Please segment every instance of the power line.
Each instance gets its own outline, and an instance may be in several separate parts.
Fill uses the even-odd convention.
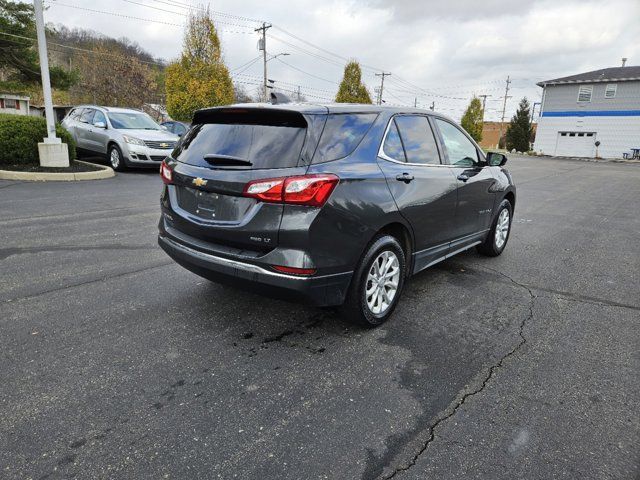
[[[132,0],[122,0],[125,2],[132,4],[141,6],[159,11],[170,13],[181,16],[185,17],[189,17],[189,14],[177,12],[170,10]],[[244,24],[234,23],[219,20],[215,20],[216,23],[239,27],[244,28],[253,28],[253,26]],[[209,11],[208,13],[213,16],[224,16],[219,12],[213,12]],[[185,8],[187,7],[181,6],[168,4],[177,8]],[[198,8],[203,11],[207,11],[206,10]],[[190,12],[192,9],[187,8]]]
[[[52,5],[66,7],[96,13],[105,14],[128,19],[173,26],[182,27],[185,25],[175,23],[127,15],[117,13],[103,10],[99,10],[62,3],[56,1],[54,2],[48,2],[48,5]],[[225,33],[232,33],[253,34],[249,31],[225,30],[218,30]],[[217,22],[219,23],[249,28],[246,26],[220,21]]]
[[[174,0],[148,0],[158,3],[185,9],[186,10],[191,10],[196,9],[201,10],[205,10],[202,5],[198,5],[197,7]],[[214,10],[207,10],[211,15],[224,17],[239,20],[256,23],[262,23],[264,20],[253,19],[251,18]]]
[[[293,44],[273,35],[272,34],[270,38],[296,49],[315,58],[321,59],[328,63],[338,66],[343,69],[344,64],[327,58],[309,51],[297,45]]]
[[[258,55],[258,56],[246,62],[239,66],[229,70],[232,72],[240,69],[249,64],[251,64],[256,61],[260,59],[261,55]]]
[[[291,68],[307,75],[323,81],[337,85],[339,85],[339,82],[337,82],[323,78],[305,71],[288,63],[284,61],[279,58],[276,58],[279,62]]]
[[[306,85],[302,85],[296,82],[290,82],[278,80],[278,83],[293,86],[300,86],[306,88],[304,89],[309,89],[330,94],[333,95],[337,92],[334,91],[322,89],[315,87],[311,87]],[[260,80],[259,76],[241,73],[231,73],[232,76],[244,77],[253,79]]]
[[[177,12],[154,6],[146,4],[131,0],[122,0],[125,2],[136,5],[142,6],[156,10],[171,13],[175,15],[179,15],[185,17],[189,16],[188,15],[184,13]]]
[[[71,46],[48,41],[48,45],[52,45],[73,50],[90,53],[96,55],[101,55],[120,59],[122,58],[116,55],[103,52],[97,52],[93,50],[76,47]],[[0,32],[0,35],[4,35],[34,41],[38,40],[36,38],[12,34],[4,32]],[[136,58],[137,61],[141,63],[155,65],[159,66],[166,67],[166,64],[159,62],[146,61],[140,60]]]

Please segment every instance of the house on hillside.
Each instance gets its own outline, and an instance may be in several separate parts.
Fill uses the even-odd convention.
[[[608,68],[540,82],[537,85],[543,88],[542,106],[534,146],[535,151],[554,156],[621,158],[633,148],[640,148],[640,66],[623,66],[614,68]]]
[[[4,93],[0,92],[0,113],[18,114],[27,115],[29,114],[29,103],[30,97],[8,93]]]

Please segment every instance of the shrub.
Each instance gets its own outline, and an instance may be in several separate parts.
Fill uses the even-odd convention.
[[[0,165],[39,164],[38,145],[47,134],[46,122],[43,117],[9,114],[0,114]],[[76,147],[72,136],[60,125],[56,123],[56,133],[68,147],[70,160],[74,160],[76,156]]]

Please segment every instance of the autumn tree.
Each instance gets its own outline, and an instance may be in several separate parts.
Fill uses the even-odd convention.
[[[483,121],[483,116],[482,105],[480,99],[474,96],[470,102],[470,103],[463,115],[461,121],[461,125],[477,143],[482,140]]]
[[[530,148],[530,142],[532,135],[532,131],[530,113],[530,105],[526,97],[520,101],[518,109],[512,118],[506,132],[506,146],[508,150],[514,150],[521,152],[527,152]]]
[[[350,61],[345,67],[343,79],[340,84],[338,92],[336,96],[335,101],[339,103],[362,103],[371,104],[372,102],[370,95],[366,87],[361,80],[362,74],[360,66],[356,61]]]
[[[222,59],[221,44],[208,8],[191,13],[188,19],[183,45],[183,51],[180,59],[167,67],[165,79],[167,111],[172,118],[184,121],[191,121],[194,111],[201,108],[234,103],[234,88],[229,72]]]
[[[153,100],[153,94],[156,89],[157,72],[150,66],[125,52],[118,49],[113,49],[103,44],[97,44],[92,49],[92,53],[77,56],[75,60],[81,79],[77,89],[73,89],[75,99],[81,102],[93,103],[111,106],[141,107],[143,103]]]

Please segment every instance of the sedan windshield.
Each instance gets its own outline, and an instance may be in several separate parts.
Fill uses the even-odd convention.
[[[112,126],[116,129],[138,129],[157,130],[161,130],[161,128],[152,118],[145,114],[141,113],[109,113],[108,116]]]

